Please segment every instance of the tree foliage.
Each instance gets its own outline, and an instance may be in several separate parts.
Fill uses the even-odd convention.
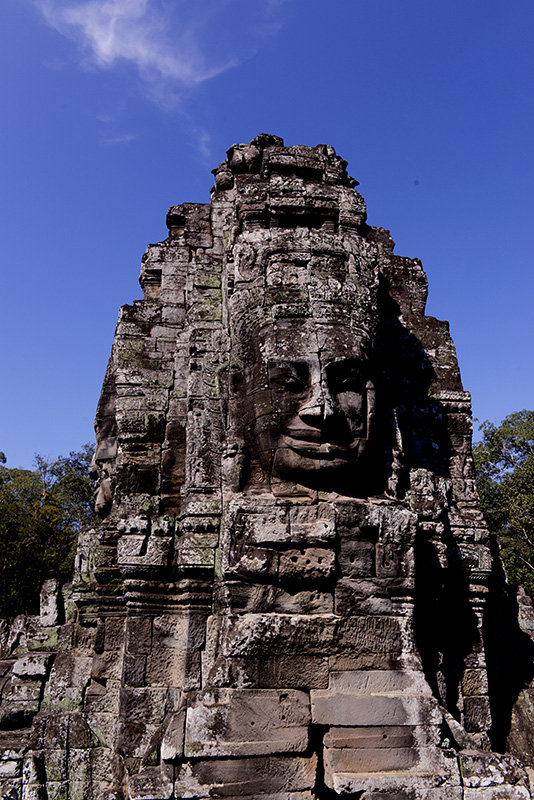
[[[521,584],[534,599],[534,411],[523,410],[507,416],[498,426],[486,421],[481,426],[483,440],[474,446],[474,454],[477,471],[477,481],[482,509],[491,531],[497,534],[500,542],[502,556],[509,580],[515,584]]]
[[[92,445],[84,445],[81,449],[53,461],[37,454],[35,461],[36,470],[8,468],[0,461],[0,618],[10,619],[21,613],[38,613],[40,588],[44,580],[52,576],[66,582],[71,578],[77,537],[80,531],[94,523],[96,519],[93,510],[93,487],[87,471],[94,451]]]

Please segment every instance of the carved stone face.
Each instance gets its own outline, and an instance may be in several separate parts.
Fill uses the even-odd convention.
[[[256,364],[248,371],[244,401],[245,439],[251,452],[271,477],[295,481],[306,485],[347,483],[358,474],[370,437],[374,408],[374,390],[370,378],[367,352],[368,340],[362,332],[342,322],[321,323],[299,318],[290,318],[267,324],[259,333]]]

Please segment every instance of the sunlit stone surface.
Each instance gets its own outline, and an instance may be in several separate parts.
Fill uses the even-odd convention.
[[[365,203],[332,147],[284,147],[280,138],[262,134],[247,145],[234,145],[216,171],[211,204],[184,204],[168,210],[169,238],[146,249],[140,279],[144,298],[122,309],[97,413],[96,504],[103,523],[80,538],[73,586],[44,585],[41,617],[19,619],[1,629],[2,675],[0,797],[13,800],[173,800],[215,797],[276,800],[519,800],[530,796],[534,709],[531,605],[506,585],[498,556],[479,511],[471,453],[471,417],[447,324],[424,315],[427,285],[420,261],[395,255],[388,231],[366,225]]]

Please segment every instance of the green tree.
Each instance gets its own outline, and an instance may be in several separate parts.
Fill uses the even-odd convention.
[[[53,461],[37,455],[35,460],[36,470],[15,469],[0,465],[0,618],[11,619],[19,613],[38,613],[40,589],[43,581],[50,577],[56,577],[63,581],[71,579],[77,537],[80,531],[97,521],[93,511],[93,487],[88,471],[93,452],[92,445],[84,445],[80,451],[74,451]]]
[[[515,584],[521,584],[534,599],[534,411],[522,410],[506,417],[498,426],[486,421],[480,426],[483,436],[482,441],[474,445],[474,454],[477,473],[477,481],[482,510],[492,532],[498,535],[503,560],[509,580]]]

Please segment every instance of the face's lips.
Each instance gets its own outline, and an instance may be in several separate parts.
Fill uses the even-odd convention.
[[[291,428],[283,438],[283,444],[295,452],[302,457],[320,459],[351,459],[359,448],[362,440],[360,438],[356,438],[347,445],[339,445],[326,441],[320,430],[316,429],[304,430]]]
[[[334,451],[330,450],[327,446],[323,446],[315,448],[307,447],[301,447],[293,445],[289,448],[298,455],[308,459],[331,460],[349,460],[350,451],[346,450],[341,451],[339,448]]]
[[[300,428],[292,427],[287,430],[286,437],[297,441],[321,443],[323,440],[322,432],[318,429],[309,427],[307,428]]]

